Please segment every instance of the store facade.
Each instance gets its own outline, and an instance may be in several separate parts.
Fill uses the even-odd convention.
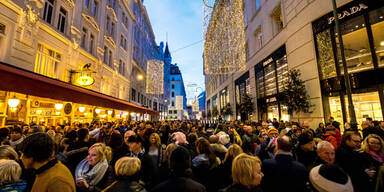
[[[288,110],[287,106],[281,103],[279,97],[281,93],[284,89],[284,84],[288,77],[288,65],[286,53],[286,48],[284,44],[270,55],[254,66],[255,73],[256,89],[257,100],[258,120],[264,120],[276,118],[278,120],[289,121],[289,117]]]
[[[369,1],[362,3],[353,1],[338,8],[340,23],[340,30],[342,34],[346,63],[349,77],[351,82],[352,98],[358,123],[360,124],[365,118],[370,117],[376,120],[383,120],[384,92],[384,80],[382,77],[384,74],[384,1]],[[348,102],[344,78],[344,72],[340,50],[339,41],[336,34],[333,13],[328,13],[312,23],[319,74],[324,115],[325,120],[332,116],[339,122],[349,122],[348,106]]]
[[[237,79],[235,81],[235,92],[236,110],[236,115],[237,119],[246,120],[247,120],[243,113],[242,115],[239,110],[239,106],[242,101],[242,97],[243,98],[245,94],[250,94],[250,75],[249,71],[247,71]]]
[[[145,120],[158,119],[159,113],[153,110],[133,104],[127,101],[113,97],[87,89],[58,80],[54,79],[3,63],[0,63],[0,75],[2,80],[0,84],[0,127],[7,124],[24,123],[28,124],[35,123],[43,125],[56,125],[76,122],[89,123],[95,120],[108,121],[112,121],[118,119]]]

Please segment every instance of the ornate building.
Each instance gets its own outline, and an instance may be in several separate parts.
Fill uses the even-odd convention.
[[[18,97],[27,106],[23,115],[20,110],[13,120],[29,122],[42,120],[45,122],[60,118],[60,122],[81,119],[87,121],[94,118],[93,111],[99,106],[111,111],[105,111],[104,117],[127,116],[137,119],[150,118],[150,113],[155,119],[164,104],[160,94],[155,96],[145,93],[145,80],[137,80],[137,75],[141,74],[145,77],[147,59],[159,57],[159,53],[145,8],[140,0],[1,0],[0,5],[0,60],[5,68],[9,67],[24,71],[31,72],[31,75],[40,74],[42,80],[54,79],[55,84],[65,83],[65,85],[86,95],[79,95],[78,98],[64,97],[62,92],[51,89],[52,94],[44,94],[48,90],[38,87],[30,87],[38,91],[24,91],[29,88],[0,86],[0,123],[4,123],[4,119],[10,116],[7,101],[10,97]],[[55,118],[34,114],[42,111],[51,114],[56,110],[31,107],[29,103],[35,101],[66,104],[68,103],[76,109],[68,113],[59,115]],[[91,110],[88,114],[84,112],[77,114],[79,105],[85,105]],[[104,103],[96,102],[95,96],[109,100]],[[76,86],[83,87],[79,90]]]

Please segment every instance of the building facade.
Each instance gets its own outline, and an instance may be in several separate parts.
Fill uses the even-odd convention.
[[[255,109],[251,119],[256,120],[265,120],[275,118],[282,120],[308,120],[313,128],[317,127],[318,123],[326,121],[332,116],[339,122],[344,123],[349,121],[347,95],[343,75],[342,59],[339,51],[340,47],[335,32],[332,1],[316,0],[283,0],[279,1],[253,0],[244,0],[244,12],[246,17],[245,40],[247,63],[247,70],[233,74],[221,81],[219,76],[212,78],[206,77],[207,107],[213,107],[222,90],[226,88],[230,90],[228,101],[232,104],[238,103],[242,94],[249,93],[255,104]],[[365,118],[370,117],[376,120],[382,120],[384,111],[383,82],[379,77],[384,74],[382,69],[384,43],[383,38],[384,14],[383,1],[361,1],[341,0],[337,3],[345,54],[345,58],[352,86],[352,98],[359,125]],[[287,107],[279,101],[278,97],[284,89],[284,83],[287,79],[287,72],[292,69],[297,69],[301,71],[301,77],[310,96],[310,101],[314,106],[311,113],[301,114],[288,114]]]
[[[168,107],[168,119],[173,120],[183,120],[187,119],[188,115],[187,108],[187,101],[185,88],[182,75],[181,72],[176,64],[171,64],[170,71],[170,103]]]
[[[146,96],[144,91],[138,88],[139,97],[146,98],[140,100],[131,98],[132,94],[132,87],[144,82],[137,83],[134,78],[139,71],[145,73],[145,57],[158,57],[158,52],[148,18],[140,0],[82,0],[78,1],[68,0],[5,0],[0,2],[0,61],[6,64],[56,80],[72,85],[80,86],[101,96],[105,95],[112,100],[116,98],[119,102],[142,109],[147,109],[160,110],[152,104],[157,100],[150,96]],[[3,123],[8,115],[7,108],[7,98],[14,97],[21,97],[21,102],[26,102],[27,110],[24,115],[15,119],[27,122],[35,121],[40,118],[46,122],[52,119],[49,114],[55,110],[30,107],[29,102],[38,101],[49,103],[59,102],[72,104],[75,109],[83,104],[69,101],[55,101],[54,96],[49,99],[22,94],[16,91],[14,93],[4,90],[0,90],[1,103],[0,108],[4,111],[0,114]],[[145,42],[139,41],[138,46],[147,47],[139,56],[135,53],[137,46],[137,38],[135,30],[143,27],[146,23]],[[93,111],[99,103],[95,103],[85,107],[90,109],[90,113],[82,112],[78,117],[86,122],[94,118]],[[129,114],[136,119],[144,119],[147,112],[143,110],[141,117],[135,111]],[[123,112],[111,111],[114,113],[105,112],[105,116],[114,116]],[[68,116],[73,120],[76,115],[72,111]],[[69,119],[63,115],[58,115],[57,119]],[[46,115],[35,114],[41,112],[47,111]],[[144,39],[144,35],[138,38]],[[132,105],[127,103],[133,101]]]

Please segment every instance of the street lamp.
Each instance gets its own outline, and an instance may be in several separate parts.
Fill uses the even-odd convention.
[[[138,80],[143,80],[144,76],[142,74],[138,74],[137,77]]]
[[[338,41],[339,39],[340,50],[342,62],[344,73],[344,77],[347,94],[348,100],[348,107],[350,119],[351,124],[355,124],[357,122],[356,120],[356,116],[353,103],[352,96],[351,85],[346,62],[344,51],[344,47],[343,42],[342,35],[340,31],[338,14],[337,13],[337,9],[336,0],[332,0],[333,8],[333,13],[335,20],[335,27],[337,35]]]

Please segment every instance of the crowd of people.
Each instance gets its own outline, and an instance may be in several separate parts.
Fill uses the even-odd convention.
[[[384,121],[378,122],[368,118],[361,125],[362,130],[354,126],[344,125],[345,130],[340,130],[340,123],[331,118],[328,123],[321,123],[316,127],[310,127],[307,121],[301,123],[277,121],[247,122],[233,121],[229,122],[209,123],[198,121],[127,121],[80,123],[60,126],[22,125],[0,128],[0,192],[19,192],[23,191],[42,192],[48,191],[57,192],[79,191],[83,192],[104,191],[108,192],[113,191],[142,192],[146,191],[163,192],[192,192],[217,191],[224,192],[261,191],[269,192],[286,191],[299,192],[303,191],[336,192],[384,191]]]

